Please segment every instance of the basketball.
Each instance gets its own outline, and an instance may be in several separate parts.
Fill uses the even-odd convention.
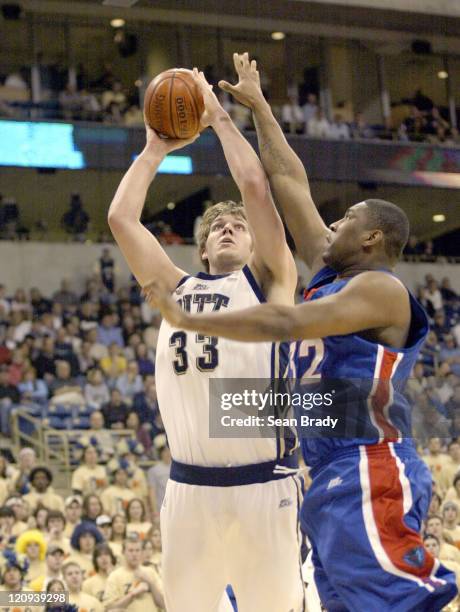
[[[184,69],[171,69],[158,74],[147,88],[144,100],[144,110],[147,123],[161,136],[178,139],[187,139],[196,135],[200,127],[200,119],[204,109],[204,105],[202,95],[194,81],[191,71]]]

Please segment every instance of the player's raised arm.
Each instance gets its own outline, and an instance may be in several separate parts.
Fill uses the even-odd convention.
[[[161,310],[163,317],[173,325],[182,329],[193,330],[205,335],[218,336],[244,342],[283,341],[322,338],[329,336],[352,334],[368,330],[389,328],[397,332],[407,333],[410,319],[410,309],[408,292],[399,281],[382,272],[365,272],[352,279],[341,292],[297,306],[288,306],[272,304],[266,304],[229,313],[191,314],[183,312],[171,298],[161,285],[155,284],[150,286],[144,296],[150,303]]]
[[[173,264],[157,240],[142,224],[140,220],[148,189],[156,174],[158,167],[166,155],[172,151],[188,144],[195,139],[183,140],[161,139],[146,123],[146,146],[133,163],[122,180],[111,203],[108,214],[108,222],[113,235],[137,281],[143,286],[154,280],[161,280],[172,292],[185,273]]]
[[[274,204],[267,178],[260,160],[249,142],[245,139],[221,105],[206,80],[203,73],[194,69],[194,77],[202,93],[205,106],[205,112],[202,119],[203,124],[212,126],[221,143],[232,176],[241,194],[247,217],[254,239],[254,253],[251,263],[257,268],[267,267],[275,279],[281,279],[283,283],[291,281],[294,291],[297,275],[293,258],[287,245],[283,224]]]
[[[253,111],[262,162],[277,204],[280,206],[288,227],[294,239],[298,253],[310,268],[317,269],[323,265],[321,257],[327,229],[313,201],[306,172],[301,161],[288,143],[282,131],[262,93],[259,76],[255,60],[250,61],[247,53],[241,54],[235,53],[233,57],[235,66],[239,79],[238,84],[234,86],[224,81],[219,82],[219,86]]]

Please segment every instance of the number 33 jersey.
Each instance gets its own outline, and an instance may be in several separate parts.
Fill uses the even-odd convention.
[[[253,464],[279,459],[280,448],[286,449],[277,438],[210,438],[209,380],[213,378],[222,379],[264,379],[269,383],[271,379],[279,377],[286,370],[289,345],[276,343],[245,343],[207,336],[175,328],[163,321],[160,328],[156,356],[156,382],[159,406],[173,458],[177,461],[193,465],[221,467]],[[249,267],[245,266],[242,270],[227,275],[213,275],[201,273],[183,278],[172,295],[183,309],[191,313],[241,310],[266,301]],[[215,402],[212,406],[211,418],[218,419],[226,413]]]

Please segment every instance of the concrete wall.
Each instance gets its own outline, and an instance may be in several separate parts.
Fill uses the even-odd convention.
[[[19,286],[28,289],[35,286],[40,288],[45,295],[51,294],[58,289],[61,279],[66,278],[71,279],[76,290],[82,291],[86,279],[94,273],[94,268],[104,245],[96,244],[80,244],[0,242],[0,283],[6,285],[8,294],[12,294]],[[397,269],[398,275],[409,288],[415,289],[418,283],[422,283],[426,274],[430,273],[440,280],[445,276],[450,277],[454,289],[460,292],[460,266],[449,264],[415,264],[401,263]],[[166,248],[167,253],[178,266],[188,272],[194,272],[202,269],[196,248],[192,246],[175,246]],[[117,263],[119,286],[129,282],[129,271],[118,248],[113,246],[112,251]],[[303,262],[298,262],[299,273],[306,284],[311,276]]]

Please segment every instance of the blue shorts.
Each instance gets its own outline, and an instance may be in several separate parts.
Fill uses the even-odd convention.
[[[390,442],[371,446],[362,446],[336,453],[328,463],[312,470],[313,482],[304,499],[301,514],[301,523],[312,544],[316,583],[322,603],[329,612],[375,612],[434,612],[442,609],[457,593],[455,574],[444,567],[424,548],[420,533],[422,521],[427,513],[431,497],[431,474],[426,466],[413,451]]]

